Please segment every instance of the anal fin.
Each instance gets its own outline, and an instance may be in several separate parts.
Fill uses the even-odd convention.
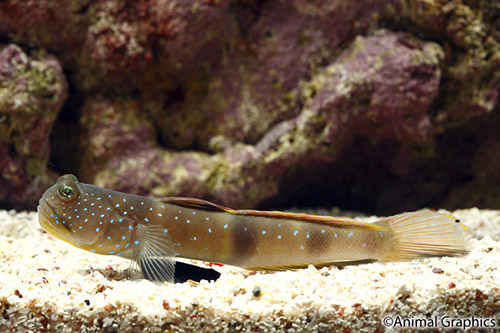
[[[315,266],[313,267],[319,268],[331,266],[335,266],[339,267],[364,264],[372,263],[378,261],[375,259],[361,259],[359,260],[347,260],[343,261],[321,262],[316,262],[301,264],[292,265],[272,266],[261,266],[243,267],[246,269],[250,270],[254,270],[261,271],[259,270],[272,271],[293,270],[306,268],[310,265]]]

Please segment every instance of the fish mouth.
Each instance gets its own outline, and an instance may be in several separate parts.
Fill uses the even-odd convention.
[[[42,227],[44,227],[44,224],[52,224],[55,214],[54,210],[45,200],[41,199],[40,198],[39,205],[37,206],[37,210],[39,217],[39,221]]]
[[[40,226],[47,232],[62,240],[66,240],[67,236],[65,234],[66,229],[60,225],[56,225],[55,220],[56,213],[53,207],[49,203],[42,199],[40,199],[39,204],[37,208],[39,219]]]

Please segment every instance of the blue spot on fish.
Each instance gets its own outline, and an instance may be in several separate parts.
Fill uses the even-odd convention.
[[[361,244],[364,246],[362,247],[366,247],[366,243]]]
[[[107,239],[110,240],[111,240],[111,236],[107,236]]]
[[[94,249],[90,249],[90,251],[95,253],[97,251]]]
[[[299,233],[298,232],[296,229],[294,232],[294,236],[295,236]]]
[[[96,228],[96,232],[99,232],[101,230],[98,228]]]
[[[116,248],[120,247],[120,244],[116,244],[115,247]]]
[[[212,229],[210,227],[208,230],[209,233],[212,233]]]
[[[349,238],[353,236],[353,232],[350,232],[348,235]]]
[[[323,228],[321,231],[321,233],[325,233],[326,232]]]
[[[164,215],[161,213],[157,213],[158,216],[161,217]]]
[[[126,239],[126,236],[122,236],[121,239],[124,240]]]
[[[164,234],[165,233],[168,233],[168,229],[163,229]]]
[[[135,240],[134,243],[134,244],[139,245],[140,243],[140,241],[139,240]]]
[[[132,225],[129,225],[128,227],[131,231],[133,229]]]
[[[115,204],[115,207],[118,207],[116,208],[120,207],[120,204]]]
[[[337,233],[335,233],[334,236],[336,239],[338,237]]]
[[[266,232],[265,230],[262,230],[262,233],[263,235],[267,233]]]
[[[227,229],[228,225],[229,224],[225,224],[224,227],[224,229]],[[245,229],[246,231],[246,228]]]
[[[283,237],[280,235],[278,235],[277,238],[280,239]]]
[[[128,246],[129,248],[130,243],[127,243],[124,247],[125,250]]]
[[[145,223],[146,222],[149,222],[149,219],[148,218],[144,218]]]

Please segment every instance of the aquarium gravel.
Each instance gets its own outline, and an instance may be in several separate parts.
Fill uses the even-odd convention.
[[[138,332],[243,331],[275,332],[330,331],[334,329],[361,330],[371,331],[397,328],[401,325],[416,327],[453,326],[458,328],[486,326],[497,323],[500,306],[500,211],[469,209],[452,212],[468,226],[467,235],[470,239],[470,254],[461,258],[434,258],[401,263],[371,264],[343,267],[308,268],[295,271],[271,272],[252,272],[229,266],[213,267],[222,273],[219,280],[160,285],[141,279],[131,280],[129,276],[129,261],[117,257],[96,255],[73,247],[42,231],[35,213],[0,211],[0,331],[36,331],[47,330],[57,332],[82,331]],[[308,211],[308,213],[340,215],[337,210]],[[377,217],[364,217],[360,220],[375,221]]]

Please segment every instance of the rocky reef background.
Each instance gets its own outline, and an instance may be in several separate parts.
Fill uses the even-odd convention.
[[[500,2],[493,0],[370,0],[364,1],[196,0],[5,0],[0,2],[0,208],[33,208],[42,192],[62,173],[75,173],[82,181],[136,194],[156,196],[194,196],[237,208],[280,208],[294,206],[332,206],[384,215],[424,207],[460,208],[473,206],[500,209]]]

